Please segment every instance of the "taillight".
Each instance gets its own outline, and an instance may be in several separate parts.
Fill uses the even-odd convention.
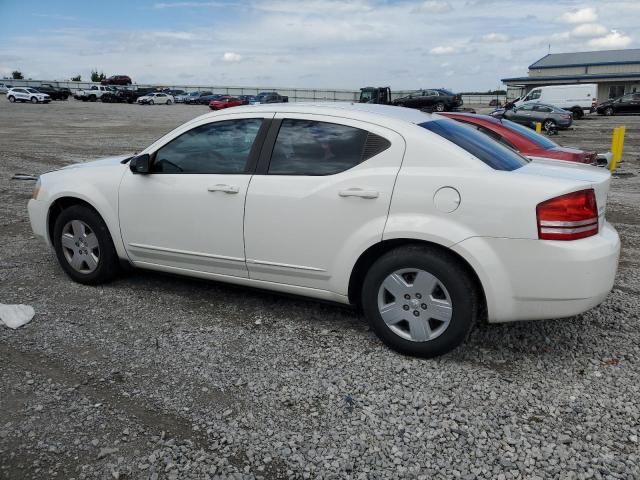
[[[594,189],[586,189],[550,199],[537,205],[536,210],[539,239],[548,240],[574,240],[596,235],[598,231],[598,212]]]

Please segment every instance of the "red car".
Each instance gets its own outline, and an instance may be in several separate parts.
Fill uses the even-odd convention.
[[[130,77],[125,75],[115,75],[102,80],[101,83],[103,85],[131,85],[132,81]]]
[[[224,96],[220,98],[213,100],[209,103],[209,107],[213,110],[218,110],[231,107],[244,105],[240,99],[234,97]]]
[[[504,119],[499,119],[486,115],[480,115],[452,112],[442,112],[441,115],[471,126],[493,138],[499,142],[519,152],[525,157],[538,157],[597,165],[605,165],[608,161],[605,155],[600,156],[595,152],[588,152],[572,148],[560,146],[545,136],[517,123]]]

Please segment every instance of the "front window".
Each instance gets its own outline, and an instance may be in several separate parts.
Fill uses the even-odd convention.
[[[189,173],[212,174],[241,174],[245,172],[248,160],[254,141],[263,122],[263,119],[241,119],[210,123],[196,127],[183,134],[158,150],[155,154],[151,172],[160,173]]]
[[[530,93],[527,98],[527,100],[535,100],[539,99],[541,95],[541,91],[539,90],[535,90],[531,92]]]
[[[494,169],[506,171],[511,171],[519,168],[527,164],[529,160],[512,150],[496,142],[481,132],[452,120],[434,120],[436,121],[423,122],[420,126],[448,140],[463,149]]]

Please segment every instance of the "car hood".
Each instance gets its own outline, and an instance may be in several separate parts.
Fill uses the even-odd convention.
[[[121,155],[103,158],[86,162],[76,163],[64,167],[60,170],[64,170],[80,168],[84,168],[103,167],[113,165],[121,164],[125,160],[134,156],[131,154],[125,154]]]

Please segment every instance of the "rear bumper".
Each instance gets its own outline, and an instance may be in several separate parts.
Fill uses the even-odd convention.
[[[612,226],[605,222],[598,235],[575,241],[550,241],[476,237],[468,239],[454,246],[453,250],[468,260],[478,275],[485,291],[489,322],[499,322],[570,317],[584,312],[600,304],[605,298],[613,286],[618,264],[620,245],[618,234]]]

